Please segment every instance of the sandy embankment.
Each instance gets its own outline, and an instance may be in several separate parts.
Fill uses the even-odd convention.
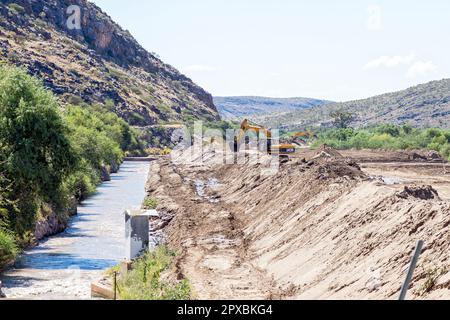
[[[333,153],[332,157],[325,155],[310,162],[294,159],[282,165],[274,177],[262,174],[261,165],[215,165],[175,164],[166,159],[153,164],[147,188],[150,195],[159,199],[158,209],[162,214],[161,219],[154,222],[170,246],[179,252],[175,272],[179,278],[188,277],[198,298],[215,298],[250,299],[254,298],[315,299],[355,298],[369,299],[380,298],[396,299],[416,240],[421,239],[426,242],[408,294],[408,298],[450,298],[449,248],[450,244],[450,198],[447,194],[450,184],[450,177],[436,167],[426,176],[435,175],[438,180],[420,179],[421,175],[416,172],[414,181],[394,178],[396,172],[379,165],[362,170],[357,163]],[[421,182],[431,183],[436,190],[422,186]],[[377,177],[373,173],[382,175],[387,171],[390,179]],[[407,167],[406,172],[415,171]],[[442,189],[444,195],[438,195]]]

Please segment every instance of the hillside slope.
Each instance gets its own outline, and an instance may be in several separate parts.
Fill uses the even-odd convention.
[[[119,115],[134,125],[151,125],[156,123],[198,119],[214,120],[219,118],[211,96],[188,78],[147,51],[139,45],[129,32],[124,30],[94,4],[85,0],[58,0],[44,1],[22,0],[2,0],[0,4],[0,60],[26,68],[30,73],[41,78],[46,86],[61,97],[64,102],[79,103],[83,101],[105,103]],[[70,30],[67,26],[67,20],[70,16],[66,10],[71,5],[78,5],[81,9],[81,29]]]
[[[244,118],[251,118],[262,115],[306,109],[316,106],[320,106],[329,102],[329,101],[307,98],[274,98],[250,96],[240,96],[238,97],[214,97],[214,102],[222,118],[232,120],[240,120]]]
[[[330,124],[331,120],[329,115],[332,111],[341,109],[347,110],[355,115],[356,119],[352,125],[357,127],[384,123],[403,124],[407,123],[417,127],[428,127],[433,126],[437,127],[450,128],[450,79],[444,79],[439,81],[433,81],[428,83],[422,84],[400,91],[377,96],[366,99],[339,103],[331,103],[323,106],[310,108],[310,109],[259,117],[258,121],[265,124],[270,124],[271,126],[289,129],[302,129],[309,126],[325,125],[326,126]]]

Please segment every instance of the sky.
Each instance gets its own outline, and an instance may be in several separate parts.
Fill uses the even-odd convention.
[[[309,97],[337,101],[347,101],[399,90],[421,83],[450,77],[450,43],[448,39],[450,31],[450,0],[376,0],[372,1],[360,0],[221,0],[92,0],[125,29],[129,30],[141,45],[150,52],[155,52],[166,63],[172,65],[215,96]]]

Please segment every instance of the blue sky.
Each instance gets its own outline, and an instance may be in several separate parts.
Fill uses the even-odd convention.
[[[328,0],[305,1],[299,0],[157,0],[92,0],[125,29],[129,30],[146,49],[159,55],[164,62],[171,64],[215,96],[256,95],[278,97],[289,97],[302,96],[341,101],[367,97],[377,94],[399,90],[417,84],[450,77],[450,0],[415,1],[395,0],[383,1],[347,0],[338,1]]]

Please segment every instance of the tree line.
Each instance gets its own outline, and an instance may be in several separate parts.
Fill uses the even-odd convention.
[[[62,106],[58,100],[50,91],[46,90],[40,81],[30,76],[23,69],[2,65],[0,69],[0,266],[13,259],[20,249],[31,242],[36,220],[43,212],[45,207],[49,207],[63,219],[67,219],[65,211],[68,207],[84,199],[95,191],[96,186],[111,172],[117,170],[123,160],[125,153],[143,149],[143,145],[138,138],[138,132],[129,126],[125,121],[106,109],[103,105],[76,105]]]

